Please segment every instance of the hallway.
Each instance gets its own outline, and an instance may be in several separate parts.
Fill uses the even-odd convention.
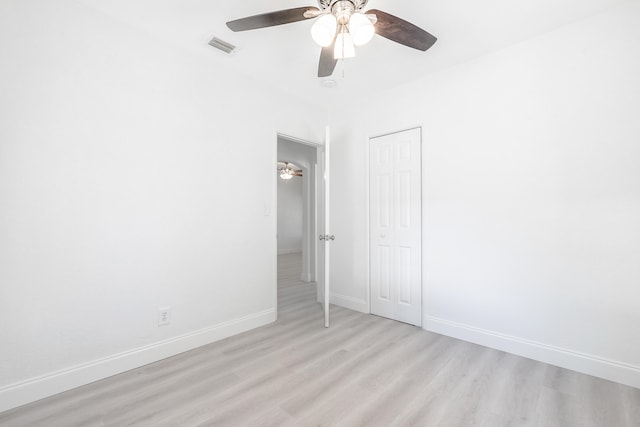
[[[306,283],[301,280],[302,268],[302,253],[293,253],[289,254],[278,255],[278,291],[280,292],[284,291],[286,293],[289,288],[306,287],[313,287],[315,291],[315,283]]]

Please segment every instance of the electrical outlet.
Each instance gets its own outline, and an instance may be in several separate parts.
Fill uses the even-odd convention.
[[[171,310],[168,308],[162,308],[158,310],[158,326],[162,326],[170,324],[171,318]]]

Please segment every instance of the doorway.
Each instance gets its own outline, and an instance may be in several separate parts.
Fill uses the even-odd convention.
[[[370,139],[370,204],[369,208],[370,222],[370,297],[371,313],[418,326],[422,326],[422,235],[421,226],[422,222],[421,129],[417,128]]]
[[[296,293],[312,286],[314,291],[308,295],[315,295],[317,272],[317,243],[315,237],[317,233],[317,207],[318,203],[317,184],[317,157],[318,145],[283,135],[278,135],[277,144],[277,165],[274,165],[277,173],[277,289],[279,299],[283,293]]]

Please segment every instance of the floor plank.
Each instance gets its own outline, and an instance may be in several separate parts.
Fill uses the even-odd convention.
[[[316,285],[301,282],[300,253],[279,256],[278,322],[195,350],[0,414],[0,426],[334,426],[554,426],[579,426],[636,427],[640,425],[640,390],[428,332],[412,326],[331,306],[332,328],[324,329],[321,309],[316,301]]]

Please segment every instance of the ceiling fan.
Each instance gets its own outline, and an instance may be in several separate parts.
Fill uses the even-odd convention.
[[[279,161],[278,164],[278,172],[281,179],[286,180],[290,180],[295,176],[302,177],[304,172],[300,169],[296,169],[296,166],[291,163],[287,162],[283,162]]]
[[[319,18],[314,24],[311,30],[312,37],[322,48],[318,70],[318,77],[327,77],[332,74],[339,59],[355,56],[355,46],[360,46],[369,42],[375,33],[397,43],[419,50],[426,51],[435,43],[437,38],[424,30],[402,19],[377,9],[373,9],[363,12],[369,0],[318,0],[319,8],[312,6],[294,8],[251,16],[227,22],[227,26],[234,32],[257,29],[291,23],[310,19]]]

